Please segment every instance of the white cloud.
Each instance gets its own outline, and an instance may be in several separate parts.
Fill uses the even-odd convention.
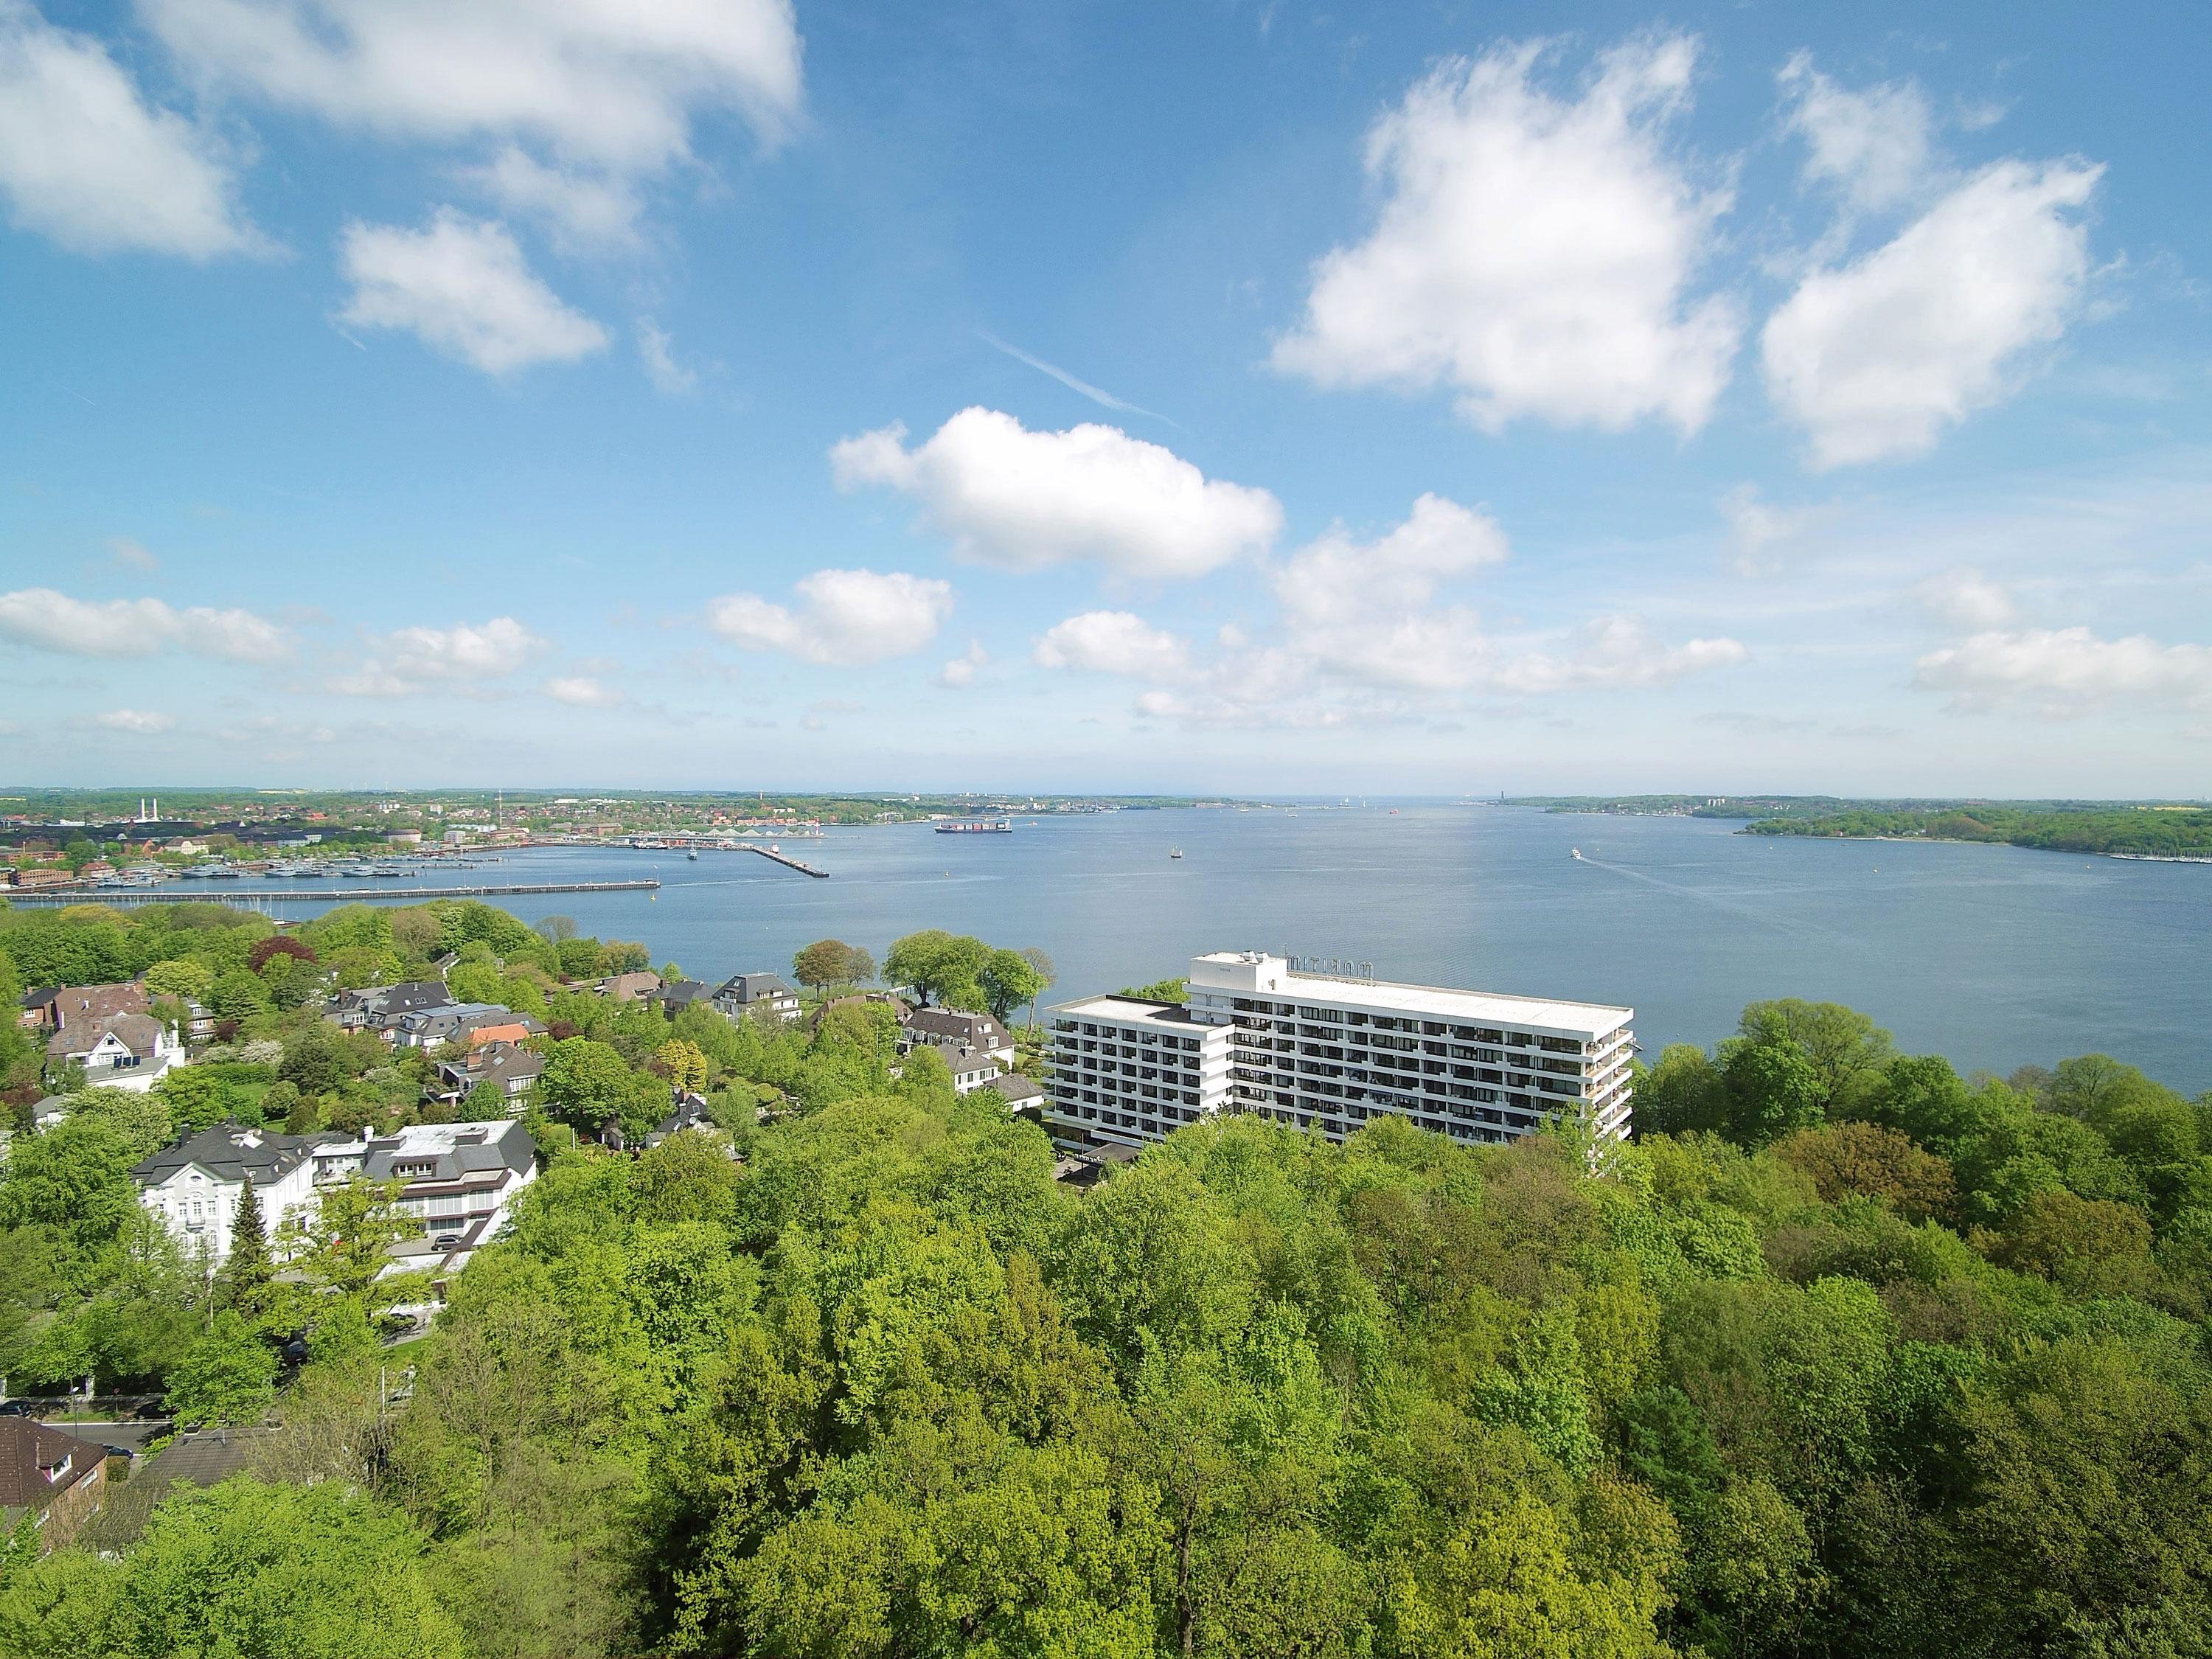
[[[635,325],[639,353],[648,379],[658,391],[671,396],[688,395],[697,388],[697,373],[678,363],[672,352],[672,337],[656,325],[651,318],[640,317]]]
[[[1803,170],[1806,179],[1835,185],[1855,209],[1871,211],[1893,205],[1916,193],[1933,170],[1932,119],[1926,99],[1917,84],[1907,79],[1856,92],[1844,89],[1812,67],[1810,54],[1800,52],[1790,59],[1778,78],[1790,102],[1785,125],[1806,141],[1808,154]]]
[[[1273,587],[1281,605],[1290,648],[1296,655],[1364,683],[1436,691],[1472,685],[1484,672],[1484,647],[1477,613],[1466,606],[1434,605],[1439,583],[1501,563],[1509,556],[1505,537],[1493,520],[1431,494],[1419,497],[1406,521],[1372,544],[1357,544],[1339,528],[1295,554],[1275,575]]]
[[[1040,666],[1101,672],[1146,678],[1164,678],[1180,674],[1187,668],[1186,642],[1127,611],[1093,611],[1070,617],[1055,625],[1035,642],[1034,659]]]
[[[119,708],[101,713],[93,717],[96,723],[109,729],[139,735],[158,734],[173,729],[177,722],[173,715],[161,712]]]
[[[488,163],[459,169],[458,176],[495,201],[505,212],[538,221],[550,231],[556,246],[564,252],[619,252],[635,248],[641,240],[636,222],[643,206],[633,185],[622,177],[547,165],[515,145],[506,145]]]
[[[481,624],[461,623],[442,629],[419,625],[399,629],[378,641],[359,672],[331,682],[331,689],[349,696],[404,696],[441,687],[459,687],[497,678],[514,672],[547,647],[547,641],[511,617],[498,617]]]
[[[1728,562],[1735,574],[1748,577],[1772,575],[1786,563],[1784,556],[1807,537],[1834,519],[1837,510],[1832,503],[1784,507],[1763,501],[1756,486],[1747,483],[1727,492],[1717,505],[1729,526]]]
[[[657,0],[648,6],[593,0],[540,4],[532,0],[138,0],[141,15],[181,60],[210,84],[235,88],[337,123],[408,139],[527,141],[600,166],[643,171],[688,155],[693,114],[734,109],[770,141],[787,130],[800,106],[801,49],[789,0]]]
[[[0,0],[0,186],[15,222],[76,252],[97,254],[137,249],[203,261],[224,254],[264,252],[267,245],[239,206],[230,158],[219,141],[181,116],[149,103],[100,43],[88,35],[55,27],[23,0]]]
[[[421,230],[351,222],[341,234],[340,270],[355,289],[338,319],[356,327],[411,331],[434,349],[495,375],[541,362],[573,361],[605,348],[608,337],[597,323],[567,307],[530,271],[511,234],[499,223],[472,220],[450,208],[441,208]]]
[[[110,538],[107,544],[115,563],[128,568],[146,572],[158,570],[160,560],[141,543],[131,538],[118,537]]]
[[[1334,250],[1316,264],[1304,319],[1274,350],[1275,366],[1328,385],[1452,386],[1466,418],[1493,433],[1519,416],[1616,430],[1655,415],[1688,432],[1703,426],[1727,380],[1741,329],[1737,307],[1724,296],[1693,301],[1687,291],[1730,200],[1726,190],[1699,188],[1667,148],[1669,122],[1687,106],[1697,44],[1680,37],[1635,39],[1605,54],[1578,97],[1561,100],[1531,82],[1544,47],[1528,44],[1443,65],[1417,84],[1368,136],[1366,166],[1388,193],[1376,229],[1364,243]]]
[[[1578,632],[1574,650],[1566,656],[1533,653],[1507,663],[1495,678],[1499,690],[1528,693],[1546,693],[1583,687],[1645,688],[1668,684],[1694,674],[1738,665],[1749,659],[1749,653],[1742,644],[1730,638],[1694,639],[1677,647],[1665,647],[1641,619],[1623,614],[1597,617]]]
[[[840,489],[880,484],[915,496],[963,556],[1024,572],[1088,557],[1127,577],[1170,579],[1200,576],[1241,556],[1265,550],[1281,528],[1282,508],[1270,492],[1205,477],[1197,467],[1164,447],[1133,438],[1117,428],[1088,422],[1063,432],[1029,431],[1008,414],[974,406],[952,416],[928,441],[908,449],[904,426],[896,424],[842,441],[830,450],[834,474]]]
[[[1960,566],[1927,578],[1911,589],[1911,597],[1936,618],[1963,628],[1983,630],[1998,629],[2014,620],[2016,610],[2008,592],[1973,568]]]
[[[1764,326],[1761,353],[1769,393],[1784,415],[1808,433],[1813,465],[1822,469],[1927,452],[1947,428],[2002,398],[2020,352],[2058,337],[2077,311],[2088,267],[2086,229],[2069,211],[2086,205],[2103,169],[2096,166],[2007,161],[1989,167],[1952,190],[1893,241],[1850,264],[1813,271]]]
[[[113,658],[148,656],[172,648],[193,654],[246,663],[272,663],[291,657],[291,638],[281,626],[246,610],[194,607],[179,610],[157,599],[81,601],[51,589],[33,588],[0,594],[0,635],[49,650],[80,655]]]
[[[624,700],[620,689],[605,684],[602,680],[592,677],[579,675],[550,678],[542,689],[546,696],[560,702],[580,708],[605,708],[616,707]]]
[[[709,629],[744,649],[778,651],[816,663],[860,666],[910,653],[928,644],[953,606],[953,592],[946,581],[902,573],[829,569],[816,572],[794,586],[803,604],[797,611],[744,592],[710,599],[707,612]]]
[[[2212,648],[2197,644],[2164,646],[2142,635],[2106,641],[2083,626],[2056,630],[1985,631],[1919,659],[1913,682],[1920,689],[1949,692],[1961,707],[1992,707],[2024,699],[2040,699],[2042,713],[2063,714],[2117,699],[2212,705]]]
[[[979,670],[988,663],[989,658],[980,641],[972,640],[969,650],[962,656],[949,660],[941,667],[936,683],[947,689],[965,689],[973,684]]]

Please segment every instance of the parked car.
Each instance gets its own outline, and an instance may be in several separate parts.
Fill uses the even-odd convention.
[[[447,1232],[437,1236],[433,1242],[434,1249],[441,1251],[450,1251],[459,1248],[462,1242],[461,1234]]]

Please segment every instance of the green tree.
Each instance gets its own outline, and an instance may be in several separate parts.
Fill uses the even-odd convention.
[[[1770,1015],[1807,1057],[1819,1079],[1820,1108],[1825,1116],[1849,1109],[1880,1075],[1893,1056],[1891,1035],[1867,1016],[1842,1005],[1785,999],[1752,1004],[1745,1009],[1739,1027],[1739,1035],[1753,1038],[1767,1029]]]
[[[358,1175],[347,1182],[322,1188],[303,1237],[304,1249],[294,1263],[313,1280],[337,1291],[358,1304],[365,1303],[390,1261],[391,1246],[422,1232],[421,1221],[398,1208],[403,1181],[376,1182]]]
[[[991,956],[990,948],[974,937],[957,936],[939,929],[929,929],[895,939],[884,957],[883,970],[887,981],[911,987],[923,1004],[951,1002],[965,992],[976,991],[978,977]]]
[[[1726,1133],[1740,1145],[1762,1146],[1791,1131],[1821,1121],[1825,1088],[1820,1072],[1791,1033],[1785,1018],[1771,1006],[1755,1006],[1745,1013],[1741,1035],[1721,1044],[1718,1062],[1727,1102]]]
[[[992,951],[975,975],[994,1018],[1005,1024],[1013,1008],[1042,994],[1047,982],[1044,977],[1024,956],[1012,950],[1001,949]]]
[[[274,1273],[257,1188],[249,1174],[242,1180],[240,1194],[231,1220],[229,1251],[222,1271],[227,1303],[251,1318],[259,1312]]]
[[[226,1311],[216,1316],[212,1329],[190,1347],[167,1377],[166,1406],[182,1425],[235,1425],[258,1422],[274,1401],[276,1357],[269,1346],[237,1313]]]
[[[820,940],[804,947],[794,954],[793,963],[793,976],[799,983],[817,993],[830,986],[847,981],[851,977],[852,948],[835,939]]]

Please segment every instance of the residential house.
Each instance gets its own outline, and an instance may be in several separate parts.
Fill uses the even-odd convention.
[[[147,1092],[168,1069],[185,1064],[185,1044],[167,1024],[146,1013],[115,1013],[94,1020],[74,1016],[46,1044],[46,1066],[51,1074],[72,1063],[82,1067],[88,1083],[137,1092]]]
[[[649,971],[630,971],[593,981],[588,988],[595,994],[618,1002],[627,1002],[649,997],[663,988],[659,974]]]
[[[952,1072],[953,1087],[957,1095],[964,1095],[993,1084],[1001,1074],[998,1063],[993,1059],[975,1049],[964,1048],[955,1049],[941,1045],[931,1045],[935,1047]]]
[[[1042,1086],[1037,1081],[1017,1073],[1008,1073],[988,1085],[1006,1100],[1010,1111],[1018,1113],[1029,1109],[1041,1109],[1045,1097]]]
[[[413,981],[339,992],[326,1015],[345,1030],[370,1030],[391,1041],[402,1019],[411,1013],[452,1006],[453,998],[441,981]]]
[[[531,1036],[545,1035],[546,1029],[540,1022],[496,1004],[453,1004],[403,1015],[390,1038],[398,1048],[428,1048],[449,1042],[465,1042],[471,1046],[495,1041],[518,1043]]]
[[[94,1021],[119,1013],[147,1014],[150,1000],[143,985],[135,981],[99,985],[43,988],[31,992],[21,1000],[27,1023],[58,1031],[73,1020]]]
[[[99,1507],[105,1492],[104,1466],[109,1452],[103,1445],[27,1417],[0,1417],[0,1517],[10,1531],[27,1515],[34,1517],[40,1554],[65,1544]]]
[[[660,1008],[664,1014],[672,1017],[684,1008],[701,1002],[712,1006],[716,988],[698,981],[684,979],[663,984],[647,995],[647,1000]]]
[[[324,1144],[314,1150],[316,1183],[342,1182],[357,1174],[376,1182],[401,1182],[396,1208],[422,1222],[422,1236],[396,1252],[402,1258],[465,1252],[487,1243],[504,1227],[514,1195],[536,1178],[535,1146],[525,1125],[517,1118],[487,1123],[423,1124],[406,1127],[386,1137]]]
[[[212,1261],[220,1262],[229,1253],[233,1220],[246,1181],[252,1181],[266,1235],[299,1225],[313,1207],[314,1152],[322,1145],[347,1142],[347,1136],[326,1133],[299,1137],[227,1122],[187,1136],[143,1159],[131,1170],[143,1206],[162,1218],[169,1231],[191,1248],[204,1249]]]
[[[491,1040],[475,1045],[462,1060],[441,1062],[436,1068],[436,1082],[426,1088],[426,1098],[457,1104],[465,1101],[479,1085],[489,1082],[497,1085],[510,1102],[524,1096],[545,1067],[545,1057],[505,1040]]]
[[[921,1008],[914,1010],[903,1023],[900,1042],[902,1052],[924,1042],[948,1050],[969,1049],[995,1060],[1005,1069],[1012,1069],[1016,1056],[1012,1040],[1003,1026],[990,1015],[943,1008]],[[948,1053],[948,1063],[956,1056]]]
[[[802,1016],[799,997],[780,977],[768,972],[734,975],[713,993],[712,1006],[732,1020],[762,1007],[786,1022],[796,1021]]]

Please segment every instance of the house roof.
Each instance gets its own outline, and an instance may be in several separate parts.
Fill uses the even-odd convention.
[[[142,1186],[156,1186],[183,1168],[196,1164],[220,1181],[234,1183],[251,1176],[258,1185],[267,1185],[289,1173],[307,1159],[315,1146],[346,1137],[328,1133],[299,1136],[243,1127],[231,1121],[191,1134],[141,1160],[131,1171]]]
[[[516,1079],[534,1079],[543,1072],[545,1063],[544,1057],[505,1040],[493,1040],[472,1050],[463,1060],[441,1062],[437,1070],[453,1081],[472,1083],[489,1080],[510,1082]]]
[[[908,1030],[933,1042],[962,1042],[990,1049],[1008,1046],[1004,1028],[992,1016],[940,1008],[915,1009],[904,1023]]]
[[[649,999],[678,1007],[713,997],[715,988],[702,981],[686,979],[664,983]]]
[[[152,1055],[164,1030],[163,1024],[147,1014],[136,1012],[118,1012],[89,1021],[82,1015],[64,1024],[47,1042],[47,1056],[56,1059],[89,1054],[110,1032],[135,1054],[143,1058]]]
[[[445,1181],[503,1169],[520,1174],[526,1172],[534,1162],[535,1148],[526,1126],[516,1119],[492,1124],[414,1125],[367,1142],[362,1171],[373,1181],[395,1179],[394,1165],[432,1163],[432,1171],[409,1176],[407,1179]]]
[[[108,1455],[106,1447],[29,1418],[0,1418],[0,1506],[42,1510],[96,1469]],[[71,1465],[67,1474],[48,1478],[65,1460]]]
[[[617,1001],[627,1001],[657,992],[662,985],[659,975],[650,971],[638,970],[615,975],[593,981],[591,988],[600,994],[611,997]]]
[[[144,987],[132,981],[100,985],[61,988],[51,1000],[58,1023],[65,1027],[80,1021],[95,1021],[117,1013],[144,1013],[149,1003]]]
[[[774,973],[758,972],[736,975],[723,983],[715,994],[719,997],[726,994],[742,1005],[781,995],[790,996],[794,994],[788,985]]]
[[[1033,1079],[1018,1073],[1008,1073],[990,1085],[1011,1105],[1019,1105],[1042,1097],[1043,1094],[1042,1085]]]

